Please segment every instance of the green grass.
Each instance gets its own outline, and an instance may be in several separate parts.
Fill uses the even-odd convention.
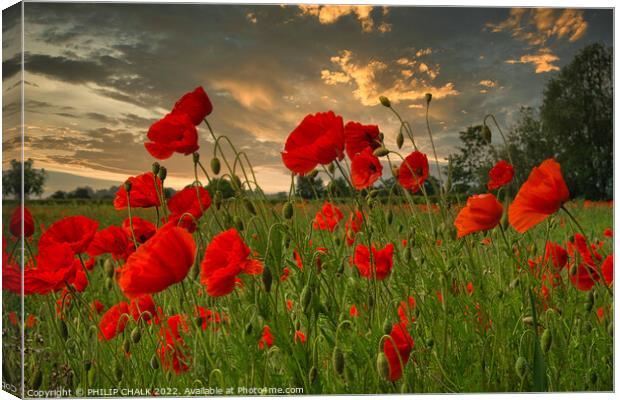
[[[254,217],[238,202],[231,201],[218,211],[213,207],[201,218],[201,235],[195,234],[198,250],[195,265],[183,282],[153,296],[166,315],[181,314],[192,316],[196,304],[227,314],[229,322],[205,331],[196,328],[190,316],[190,332],[185,339],[191,355],[191,369],[183,375],[150,366],[158,345],[158,326],[140,324],[141,340],[134,344],[129,337],[136,326],[132,320],[123,333],[111,341],[98,341],[95,321],[86,316],[92,300],[100,300],[107,308],[125,299],[117,284],[107,277],[102,265],[108,257],[101,257],[90,275],[90,285],[66,312],[67,337],[61,336],[60,321],[53,312],[58,294],[25,298],[25,315],[34,314],[40,321],[32,328],[25,328],[25,388],[32,388],[34,377],[41,372],[40,390],[64,388],[87,390],[109,388],[174,388],[161,394],[191,395],[186,389],[240,387],[302,387],[305,394],[413,392],[417,393],[535,391],[543,380],[550,391],[610,391],[613,387],[613,339],[608,330],[613,314],[611,290],[598,283],[593,290],[594,306],[587,306],[589,293],[576,290],[569,282],[566,269],[562,274],[563,284],[552,290],[545,306],[538,292],[534,292],[538,332],[528,318],[533,316],[529,290],[539,291],[540,283],[529,272],[526,260],[543,254],[547,239],[564,244],[577,230],[562,211],[522,236],[506,225],[506,243],[499,228],[485,234],[474,234],[458,241],[452,222],[459,207],[452,207],[445,216],[402,205],[377,205],[368,212],[367,228],[358,235],[358,243],[367,243],[369,233],[380,247],[389,242],[395,245],[393,273],[384,281],[365,280],[348,261],[354,250],[344,242],[344,219],[333,233],[311,229],[317,203],[295,208],[294,219],[287,221],[281,218],[280,206],[260,206]],[[205,294],[197,276],[206,244],[215,234],[235,224],[234,215],[243,220],[242,236],[274,275],[272,289],[267,293],[260,277],[243,275],[244,287],[227,296],[212,299]],[[409,296],[416,298],[416,321],[408,326],[415,344],[401,379],[394,383],[382,380],[375,365],[385,324],[398,322],[397,306]],[[100,221],[100,228],[119,223],[127,216],[110,205],[33,205],[29,206],[38,225],[47,225],[67,215],[84,215]],[[7,382],[19,382],[18,328],[8,323],[8,310],[19,310],[19,297],[3,290],[4,377]],[[571,209],[591,242],[606,241],[600,252],[605,256],[613,252],[612,241],[601,234],[605,228],[613,226],[611,207],[584,208],[576,203]],[[258,344],[264,325],[269,325],[275,337],[272,349],[259,349]],[[547,329],[552,335],[551,347],[535,356],[536,339]],[[315,267],[316,253],[307,245],[310,238],[315,246],[327,247],[320,274]],[[344,353],[344,373],[339,376],[331,362],[336,347]],[[295,265],[293,250],[299,249],[305,268],[301,272]],[[305,345],[292,341],[296,328],[306,333]],[[521,356],[528,364],[521,378],[514,365]],[[279,276],[286,265],[291,270],[289,280],[280,283]],[[346,219],[354,204],[338,202]],[[351,318],[348,309],[355,303],[360,316]],[[138,214],[153,221],[155,214],[148,210]],[[519,263],[507,246],[519,248]],[[309,290],[312,294],[304,311],[303,296]],[[598,307],[605,309],[603,322],[596,316]],[[464,287],[470,281],[475,287],[471,296]],[[287,311],[286,300],[293,300],[293,311]],[[486,236],[492,240],[490,246],[480,243]],[[126,357],[123,347],[127,345],[131,355]],[[388,224],[388,207],[394,219]],[[441,292],[445,302],[438,301],[437,292]],[[317,378],[309,379],[314,367]]]

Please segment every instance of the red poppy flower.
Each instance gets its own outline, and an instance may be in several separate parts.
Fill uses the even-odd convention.
[[[177,113],[169,114],[152,125],[148,131],[147,136],[150,141],[144,143],[145,149],[155,158],[162,160],[167,159],[172,156],[175,152],[186,155],[196,152],[199,148],[197,131],[195,125],[191,119],[187,114]]]
[[[427,179],[429,172],[429,166],[427,156],[419,151],[415,151],[406,157],[404,161],[400,166],[398,176],[399,183],[402,187],[411,191],[414,193],[417,192]]]
[[[289,268],[288,267],[284,267],[282,271],[282,273],[280,277],[280,281],[283,282],[287,280],[289,276],[290,272]]]
[[[290,313],[292,311],[294,304],[292,300],[291,299],[287,299],[286,301],[287,309]]]
[[[373,278],[373,273],[377,280],[384,280],[391,272],[393,264],[393,243],[388,243],[383,249],[377,250],[373,244],[372,249],[373,258],[371,267],[370,254],[368,247],[360,244],[356,247],[354,255],[354,263],[361,275],[369,279]]]
[[[123,301],[111,307],[102,317],[99,324],[99,332],[98,334],[99,340],[111,340],[119,334],[123,332],[129,320],[129,306],[127,302]]]
[[[468,198],[466,206],[460,211],[455,220],[454,224],[457,230],[457,237],[459,238],[475,232],[484,231],[492,229],[498,224],[501,219],[503,212],[503,207],[493,194],[484,194],[480,195],[473,195]]]
[[[131,222],[127,217],[123,222],[123,229],[125,230],[127,237],[131,239],[132,235],[131,227],[133,224],[133,233],[138,243],[144,243],[153,236],[156,232],[156,226],[151,222],[146,220],[139,217],[132,217]]]
[[[177,375],[190,369],[191,357],[188,346],[185,344],[182,333],[189,333],[189,327],[183,315],[176,315],[170,317],[163,323],[159,333],[160,339],[160,346],[158,351],[163,369],[168,370],[173,369]]]
[[[110,253],[115,260],[125,260],[130,254],[134,252],[135,248],[133,243],[128,236],[126,231],[122,228],[113,225],[100,231],[95,234],[94,238],[88,247],[87,252],[91,257],[98,256],[102,254]]]
[[[72,279],[69,280],[68,283],[71,284],[76,291],[81,293],[86,289],[89,283],[86,273],[83,268],[75,268],[75,273]]]
[[[298,341],[302,344],[304,344],[306,341],[306,337],[304,333],[302,331],[298,330],[295,333],[294,337],[294,341],[296,342]]]
[[[198,220],[211,204],[211,198],[208,191],[202,187],[194,186],[188,186],[174,195],[168,202],[168,207],[171,212],[168,220],[175,225],[181,226],[185,228],[190,232],[194,232],[196,228],[195,220]],[[200,202],[198,199],[198,192],[200,195]]]
[[[547,242],[545,250],[545,254],[544,258],[545,264],[551,259],[555,268],[559,270],[565,267],[568,260],[568,256],[567,252],[563,247],[558,244],[550,242]]]
[[[604,236],[609,238],[613,237],[613,232],[611,228],[606,228],[603,232],[603,234]]]
[[[345,225],[345,235],[346,241],[348,246],[350,246],[354,243],[355,239],[355,235],[360,232],[363,222],[363,214],[358,210],[356,210],[355,213],[351,213],[348,220]]]
[[[569,268],[569,278],[574,286],[579,290],[584,291],[589,291],[600,278],[596,270],[596,266],[589,249],[585,238],[581,233],[576,233],[574,239],[574,246],[578,250],[578,255],[572,251],[573,258],[572,265],[577,265],[576,270],[572,274]]]
[[[352,184],[358,191],[369,187],[381,177],[382,173],[383,167],[378,158],[373,153],[371,148],[367,146],[367,148],[353,157],[351,167]]]
[[[473,295],[475,288],[474,290],[474,286],[472,282],[468,282],[467,286],[466,287],[467,291],[470,296]]]
[[[95,300],[91,303],[91,307],[93,311],[97,314],[100,314],[103,310],[105,308],[104,304],[100,301],[99,300]]]
[[[322,209],[316,213],[314,222],[313,223],[313,228],[316,230],[328,230],[332,233],[334,229],[338,222],[344,218],[342,211],[334,205],[326,201],[322,207]]]
[[[9,320],[11,324],[11,325],[16,326],[18,325],[18,321],[16,312],[14,311],[12,311],[8,313]]]
[[[292,131],[287,139],[282,156],[283,161],[286,167],[293,172],[302,175],[307,173],[314,169],[318,164],[328,164],[337,159],[341,160],[344,155],[344,130],[342,117],[336,115],[331,111],[311,115],[307,115],[299,125]]]
[[[187,93],[177,101],[172,111],[172,114],[187,114],[194,125],[198,125],[212,112],[213,108],[212,104],[207,94],[202,87],[198,87],[192,92]]]
[[[118,282],[125,295],[130,298],[135,298],[147,294],[157,293],[164,290],[169,286],[179,282],[185,278],[194,261],[196,246],[191,234],[181,228],[173,227],[162,227],[155,235],[131,254],[120,271]]]
[[[34,221],[32,216],[28,208],[24,207],[17,207],[13,212],[10,221],[10,225],[9,225],[11,234],[15,237],[21,237],[22,221],[22,209],[23,211],[24,237],[31,237],[34,233]]]
[[[70,246],[74,253],[85,253],[96,233],[98,228],[98,222],[83,216],[66,217],[54,223],[41,235],[39,242],[39,249],[48,247],[54,244],[65,243]]]
[[[207,248],[201,266],[201,283],[207,286],[207,293],[211,296],[222,296],[232,292],[238,275],[242,273],[254,275],[262,273],[263,269],[262,263],[257,260],[250,259],[250,249],[244,242],[235,229],[230,229],[215,236]]]
[[[219,313],[205,308],[201,306],[195,306],[195,314],[199,319],[201,324],[201,328],[203,331],[206,330],[208,325],[221,323],[221,317]]]
[[[26,328],[30,328],[34,327],[37,321],[37,319],[34,314],[29,314],[26,319],[25,322]]]
[[[127,179],[131,184],[130,199],[131,207],[136,208],[147,208],[160,206],[160,200],[157,193],[162,191],[162,184],[160,179],[151,172],[148,172],[134,177],[130,177]],[[127,195],[124,184],[122,184],[116,194],[114,205],[115,209],[119,210],[127,207]]]
[[[404,366],[407,364],[412,348],[413,350],[414,342],[407,329],[407,324],[402,322],[397,324],[394,324],[390,334],[391,340],[388,339],[384,340],[383,350],[389,364],[390,373],[389,378],[390,381],[396,381],[401,378]]]
[[[351,317],[357,317],[359,314],[358,310],[355,304],[353,304],[350,308],[349,313]]]
[[[491,191],[499,188],[511,182],[514,176],[514,169],[512,165],[504,160],[500,160],[493,166],[489,172],[489,181],[487,185],[488,190]]]
[[[542,221],[555,212],[569,199],[569,192],[561,173],[561,169],[559,163],[552,159],[547,159],[538,167],[534,167],[527,180],[520,189],[516,197],[510,206],[508,214],[510,223],[518,232],[523,233]]]
[[[381,146],[380,133],[379,129],[377,125],[363,125],[357,122],[350,121],[344,126],[345,146],[347,154],[352,161],[354,159],[355,155],[363,151],[370,146],[371,151]]]
[[[605,281],[609,287],[613,282],[613,254],[612,254],[608,256],[607,256],[603,262],[601,266],[601,272]]]
[[[272,334],[270,329],[269,326],[264,326],[263,331],[262,337],[259,341],[258,345],[260,349],[264,349],[265,347],[269,348],[272,347],[274,340],[273,334]]]
[[[159,323],[156,305],[155,304],[151,295],[146,295],[139,297],[132,300],[129,306],[129,311],[136,322],[137,322],[141,319],[147,322],[151,321],[152,319],[157,323]]]
[[[398,307],[397,312],[399,316],[399,320],[406,325],[410,322],[415,322],[415,316],[413,313],[416,307],[415,299],[411,296],[409,296],[406,303],[404,300],[400,302]]]
[[[63,289],[68,283],[73,281],[76,273],[81,267],[79,260],[74,258],[74,254],[69,244],[63,243],[55,243],[39,249],[39,255],[35,256],[35,261],[26,267],[23,272],[24,284],[24,294],[45,294]],[[3,282],[3,288],[6,288],[16,293],[21,293],[21,273],[18,265],[14,266],[7,266],[7,270],[3,270],[3,280],[7,278],[7,283]]]

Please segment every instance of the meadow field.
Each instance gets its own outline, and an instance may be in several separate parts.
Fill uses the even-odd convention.
[[[490,174],[489,192],[467,196],[450,193],[449,184],[442,185],[431,198],[423,185],[429,174],[428,157],[419,151],[405,122],[391,147],[376,127],[346,124],[331,112],[308,115],[288,138],[283,155],[284,166],[291,171],[291,189],[286,202],[268,201],[253,176],[249,158],[212,130],[205,117],[210,112],[199,89],[184,96],[171,113],[152,126],[145,147],[156,160],[152,170],[126,180],[110,203],[26,201],[24,209],[11,202],[4,202],[3,289],[3,378],[19,388],[22,332],[26,397],[45,397],[63,389],[62,396],[253,394],[326,394],[612,391],[613,383],[613,203],[571,199],[562,176],[561,166],[551,158],[534,168],[515,196],[504,188],[512,179],[512,165],[500,159]],[[295,192],[295,176],[319,174],[329,180],[341,175],[354,190],[352,197],[304,201]],[[196,180],[170,198],[164,198],[165,160],[174,152],[185,154],[194,167]],[[230,199],[204,188],[216,175],[229,180],[236,194]],[[372,186],[382,179],[380,158],[394,164],[391,188]],[[198,153],[198,138],[192,127],[204,122],[214,139]],[[24,238],[24,271],[20,271],[20,236]],[[400,156],[405,135],[414,149]],[[25,307],[22,320],[19,308],[23,289]],[[343,161],[345,148],[352,166]],[[221,151],[225,143],[233,154]]]

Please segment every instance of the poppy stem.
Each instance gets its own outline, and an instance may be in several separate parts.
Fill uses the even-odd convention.
[[[130,225],[130,229],[132,234],[132,238],[136,251],[138,248],[138,243],[135,236],[132,217],[130,199],[130,191],[127,191],[127,204],[129,219]]]
[[[439,194],[443,199],[443,180],[440,166],[439,165],[438,158],[435,147],[432,133],[429,120],[429,115],[430,101],[426,101],[426,110],[425,115],[427,130],[431,142],[433,153],[435,160],[438,174],[439,186]]]
[[[567,214],[573,223],[574,223],[584,236],[585,237],[587,237],[585,233],[585,231],[577,220],[568,210],[563,204],[560,208]]]

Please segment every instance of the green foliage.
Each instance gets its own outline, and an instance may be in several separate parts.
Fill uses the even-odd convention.
[[[322,179],[318,177],[304,176],[300,176],[297,178],[296,189],[296,194],[305,199],[313,199],[320,198],[324,195],[325,190]]]
[[[208,185],[205,186],[205,190],[206,188],[212,197],[216,191],[220,191],[222,194],[222,198],[225,199],[234,197],[235,193],[233,188],[229,180],[222,178],[212,178]]]
[[[488,171],[492,167],[494,160],[492,146],[485,139],[482,134],[483,130],[482,125],[468,127],[465,131],[458,132],[462,145],[458,149],[458,153],[451,155],[452,161],[452,185],[453,191],[460,192],[479,192],[484,191],[488,178]]]
[[[25,199],[32,195],[39,196],[43,193],[44,184],[47,178],[47,174],[44,169],[37,169],[33,168],[33,160],[29,159],[21,163],[17,160],[13,159],[10,163],[12,167],[8,170],[3,172],[2,182],[3,186],[3,196],[13,196],[17,199],[21,198],[22,188],[22,169],[23,171],[23,192]]]

